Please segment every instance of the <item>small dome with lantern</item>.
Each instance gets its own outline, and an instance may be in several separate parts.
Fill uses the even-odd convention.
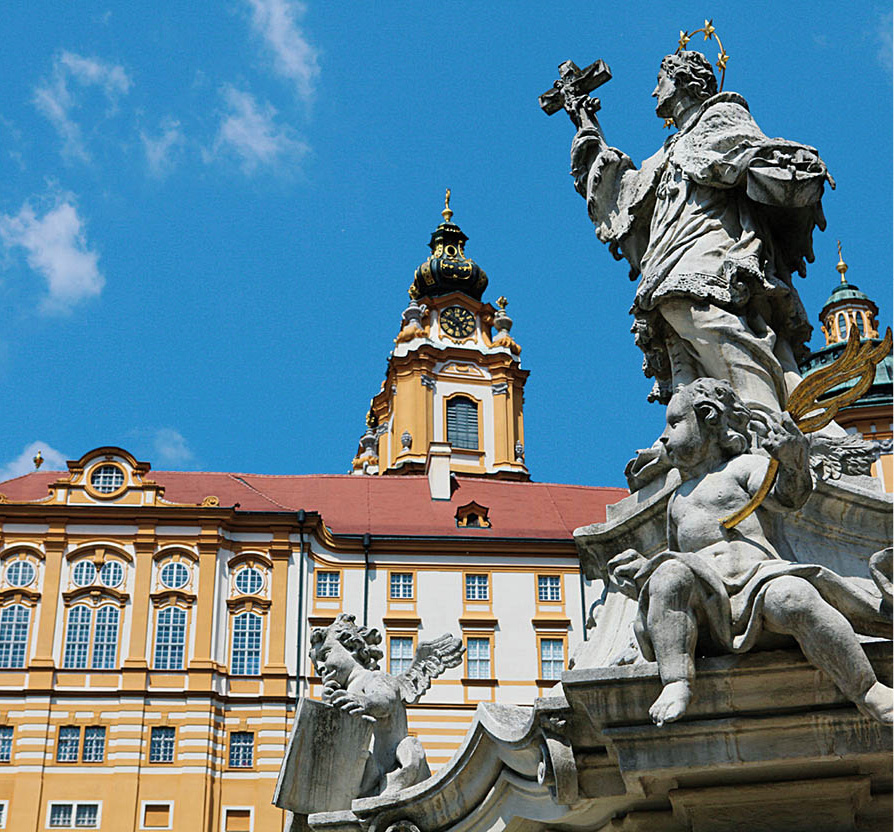
[[[464,245],[468,239],[458,225],[451,222],[453,214],[449,204],[451,192],[448,188],[445,199],[445,207],[442,213],[444,221],[433,231],[429,245],[432,253],[427,260],[416,269],[410,292],[413,297],[435,297],[459,291],[480,302],[488,283],[487,275],[476,263],[464,254]]]

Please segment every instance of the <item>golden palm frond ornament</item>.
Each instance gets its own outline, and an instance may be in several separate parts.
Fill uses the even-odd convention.
[[[892,350],[892,333],[889,327],[881,344],[874,345],[870,342],[861,343],[856,326],[851,326],[845,350],[837,360],[827,367],[816,371],[801,382],[789,396],[786,409],[803,433],[815,432],[832,422],[840,409],[848,406],[864,395],[874,381],[876,365]],[[775,481],[779,465],[777,459],[772,459],[759,489],[744,507],[720,521],[724,528],[730,530],[754,512],[762,503],[770,491]],[[816,401],[820,396],[853,379],[858,379],[853,386],[823,402]]]

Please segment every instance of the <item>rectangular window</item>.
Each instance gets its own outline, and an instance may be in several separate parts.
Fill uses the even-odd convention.
[[[109,605],[105,605],[97,611],[94,631],[92,659],[91,668],[96,669],[111,669],[115,667],[116,663],[119,616],[119,610]]]
[[[390,595],[392,599],[411,599],[413,596],[413,573],[391,573],[390,580]]]
[[[540,640],[541,679],[558,680],[564,668],[564,649],[563,640],[559,639],[545,638]]]
[[[229,766],[232,768],[249,768],[253,766],[254,739],[254,732],[239,731],[241,732],[231,732],[230,739]]]
[[[13,727],[9,726],[0,726],[0,763],[8,763],[11,761],[12,753],[13,731]]]
[[[0,668],[24,668],[25,664],[30,616],[30,609],[22,605],[14,604],[3,609],[0,613]]]
[[[59,728],[56,758],[57,762],[70,763],[77,763],[79,755],[80,733],[80,727],[76,726],[63,726]]]
[[[175,728],[171,727],[157,727],[151,728],[149,759],[149,763],[171,763],[174,759],[175,737]]]
[[[72,827],[73,805],[69,803],[66,804],[59,803],[51,805],[49,817],[49,827]]]
[[[260,673],[262,620],[259,615],[250,612],[246,612],[236,616],[233,621],[232,662],[232,674],[237,675],[256,675]]]
[[[318,598],[338,598],[340,595],[340,572],[321,571],[317,573],[316,584],[316,594]]]
[[[538,578],[538,601],[561,601],[561,593],[560,576],[552,575],[540,575]]]
[[[104,748],[106,731],[104,727],[94,726],[84,728],[84,740],[82,762],[97,763],[104,761]]]
[[[143,822],[142,827],[149,829],[171,829],[171,805],[168,803],[145,803],[143,811]]]
[[[487,679],[491,678],[490,656],[490,639],[470,637],[467,641],[467,677],[474,679]]]
[[[73,828],[86,829],[99,827],[99,815],[100,804],[96,802],[80,802],[58,803],[50,803],[47,825],[51,828]]]
[[[398,675],[403,673],[408,670],[412,662],[414,654],[413,647],[413,639],[410,637],[391,637],[389,645],[389,670],[392,675]]]
[[[5,829],[6,827],[8,801],[0,801],[0,829]]]
[[[156,637],[154,663],[154,668],[160,670],[178,670],[183,669],[186,638],[186,623],[187,615],[185,610],[175,607],[167,607],[158,612],[156,626]]]
[[[481,575],[467,575],[465,585],[465,596],[467,601],[486,601],[489,597],[489,586],[488,575],[483,574]]]
[[[246,833],[251,830],[251,809],[247,808],[227,808],[225,812],[225,824],[224,828],[227,833]]]
[[[63,666],[67,668],[88,668],[88,654],[92,615],[92,610],[85,605],[76,605],[69,610],[66,632]]]

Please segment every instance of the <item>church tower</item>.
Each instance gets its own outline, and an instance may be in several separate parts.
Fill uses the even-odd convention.
[[[497,308],[481,300],[489,281],[483,269],[465,254],[464,247],[468,238],[453,221],[448,189],[441,222],[431,236],[429,257],[416,269],[407,308],[403,311],[401,327],[388,360],[386,377],[369,410],[366,429],[351,467],[354,474],[379,475],[423,474],[435,466],[460,475],[522,480],[530,479],[524,457],[523,393],[528,371],[520,369],[520,348],[510,334],[512,323],[504,296],[497,299]]]

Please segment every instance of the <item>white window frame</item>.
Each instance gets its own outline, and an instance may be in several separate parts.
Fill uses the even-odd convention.
[[[171,830],[173,827],[173,814],[175,802],[172,800],[142,800],[140,805],[139,820],[139,830]],[[168,813],[169,823],[167,827],[145,827],[145,813],[147,805],[166,805],[168,808]]]
[[[486,573],[466,573],[464,577],[464,598],[466,602],[477,602],[477,603],[490,601],[490,575]],[[476,590],[480,589],[480,583],[476,581],[470,585],[470,580],[484,578],[484,588],[485,594],[483,598],[470,598],[469,591],[473,586]]]
[[[154,766],[174,765],[177,755],[178,735],[176,726],[157,725],[149,725],[149,733],[147,755],[147,764]],[[170,760],[165,760],[153,761],[151,756],[152,754],[152,738],[155,729],[173,729],[173,745]]]
[[[253,610],[239,612],[232,617],[231,627],[230,654],[230,673],[234,676],[260,676],[263,665],[264,631],[264,618]],[[257,638],[257,671],[251,671],[246,670],[248,663],[254,656],[256,650],[248,647],[249,636],[256,632],[248,629],[249,617],[253,617],[258,621]],[[243,647],[238,649],[243,659],[241,672],[236,670],[236,660],[237,648],[236,644],[237,630],[237,622],[245,622],[246,626],[243,632],[245,641]]]
[[[403,634],[388,634],[388,661],[389,673],[395,676],[406,672],[413,663],[415,652],[415,642],[412,636]],[[408,657],[395,657],[393,650],[394,644],[394,640],[399,640],[409,642],[410,651]],[[406,667],[399,670],[393,669],[393,664],[397,660],[403,662],[408,660]]]
[[[97,830],[101,829],[102,823],[102,819],[103,801],[99,799],[82,801],[76,800],[52,800],[47,803],[46,821],[45,828],[48,830],[82,830],[93,829]],[[78,805],[90,804],[97,805],[97,816],[96,825],[92,827],[76,827],[77,810]],[[72,806],[71,823],[68,827],[54,826],[50,826],[50,821],[53,807],[57,805],[67,805]]]
[[[336,599],[341,598],[342,592],[342,578],[340,570],[323,569],[316,571],[314,578],[315,599]],[[320,582],[322,575],[333,575],[336,577],[335,581],[336,593],[332,594],[323,595],[319,593],[320,586]],[[325,583],[332,584],[328,578]]]
[[[6,729],[10,730],[10,755],[8,760],[4,760],[0,759],[0,764],[7,764],[11,763],[13,758],[16,739],[15,726],[11,724],[5,723],[0,725],[0,729]]]
[[[0,800],[0,829],[6,829],[7,825],[9,805],[9,800]]]
[[[254,813],[254,806],[234,805],[226,805],[222,807],[221,820],[221,830],[226,832],[227,813],[231,810],[249,810],[249,829],[250,833],[253,833],[254,829],[255,814]]]

